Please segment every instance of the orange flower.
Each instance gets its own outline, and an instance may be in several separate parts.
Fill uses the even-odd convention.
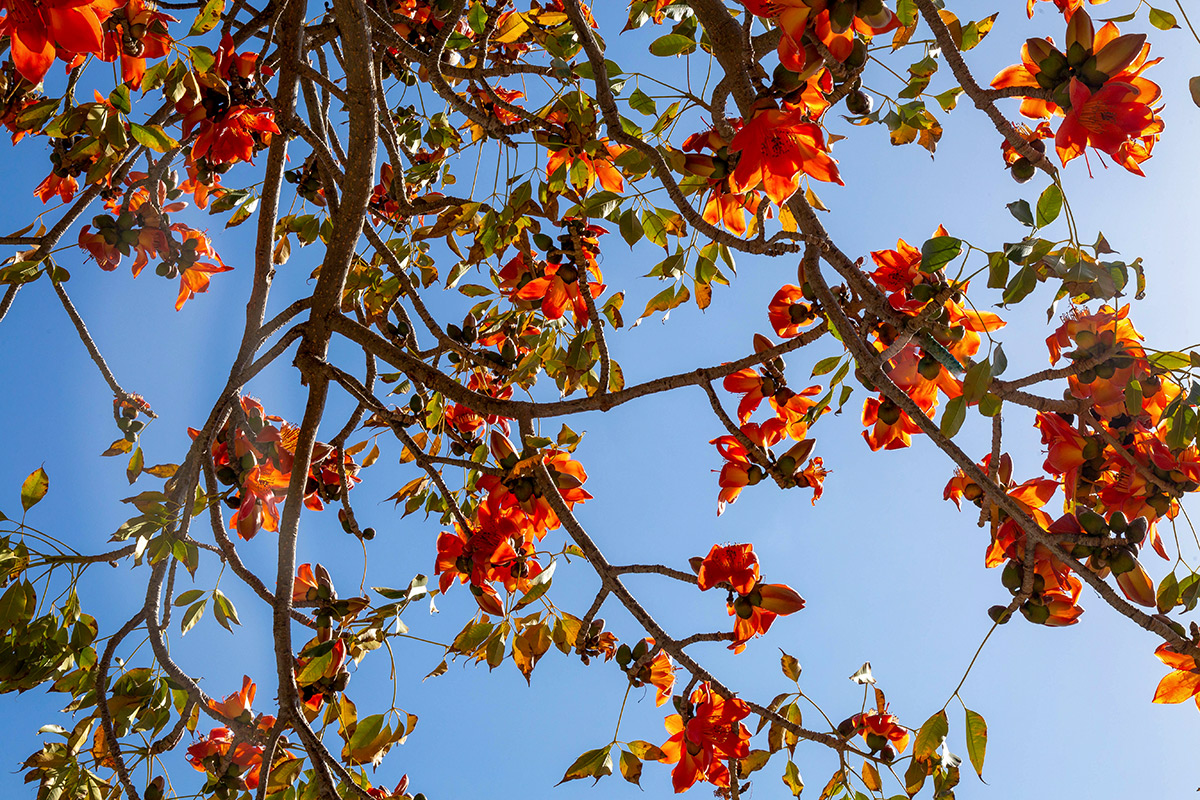
[[[256,686],[248,676],[244,676],[243,683],[241,691],[227,696],[224,701],[219,703],[214,700],[209,699],[209,708],[215,712],[231,719],[238,719],[250,713],[251,707],[256,691]]]
[[[1074,13],[1083,5],[1083,0],[1027,0],[1027,14],[1030,19],[1033,19],[1036,3],[1040,1],[1051,2],[1063,13],[1065,19],[1069,20]],[[1108,0],[1087,0],[1093,4],[1106,2]]]
[[[926,289],[921,291],[928,295],[925,300],[915,300],[913,289],[918,286],[931,286],[938,281],[937,276],[920,271],[921,257],[920,250],[902,239],[898,239],[896,249],[873,251],[870,255],[877,268],[870,275],[874,282],[889,295],[889,301],[894,309],[910,315],[918,313],[933,294]],[[950,235],[940,224],[933,237]]]
[[[911,436],[921,432],[920,427],[903,411],[891,401],[885,398],[866,398],[862,414],[862,424],[869,430],[863,430],[863,436],[872,451],[900,449],[911,446]]]
[[[59,52],[67,62],[76,54],[103,54],[103,36],[102,23],[110,16],[117,0],[10,0],[7,4],[7,14],[0,22],[0,34],[10,37],[10,46],[13,63],[17,71],[32,84],[40,83]]]
[[[751,544],[714,545],[699,567],[697,578],[699,589],[705,591],[721,583],[726,583],[739,594],[749,594],[757,582],[759,574],[759,563]]]
[[[868,40],[874,35],[892,30],[899,26],[899,20],[893,12],[880,3],[877,11],[867,16],[859,16],[858,11],[861,7],[856,0],[828,0],[829,6],[828,10],[822,11],[814,20],[814,36],[821,41],[837,61],[845,61],[853,51],[856,33]]]
[[[255,149],[268,145],[272,136],[280,132],[274,120],[274,111],[266,106],[233,101],[232,89],[239,88],[238,97],[252,92],[251,76],[255,73],[257,56],[252,53],[236,54],[231,36],[225,35],[217,54],[212,73],[195,75],[201,90],[200,101],[187,94],[177,103],[176,110],[183,114],[183,138],[189,137],[198,125],[199,130],[190,153],[190,162],[204,161],[209,167],[241,161],[251,161]]]
[[[887,712],[887,704],[883,703],[878,709],[873,709],[867,713],[859,713],[852,718],[855,727],[873,753],[890,746],[894,749],[893,756],[903,753],[907,746],[910,736],[909,730],[898,723],[897,717]]]
[[[627,150],[629,146],[614,144],[606,140],[579,146],[566,146],[552,152],[547,161],[546,175],[548,181],[561,169],[567,176],[573,172],[572,164],[581,164],[584,168],[586,176],[583,186],[574,186],[579,195],[589,193],[598,179],[603,190],[622,194],[624,187],[622,174],[612,163]]]
[[[704,177],[709,194],[703,209],[703,218],[712,225],[719,225],[740,236],[753,235],[757,222],[753,215],[748,225],[746,217],[747,210],[752,215],[756,214],[762,196],[756,191],[738,193],[731,189],[730,175],[732,158],[728,143],[711,127],[705,132],[692,134],[684,142],[682,148],[684,152],[682,170],[686,174]],[[741,119],[730,120],[730,125],[736,130],[741,128]]]
[[[189,136],[191,126],[199,122],[200,129],[192,148],[191,157],[193,161],[205,158],[214,165],[244,161],[251,162],[255,149],[270,145],[271,135],[281,133],[273,119],[274,111],[266,106],[235,105],[215,118],[209,119],[203,106],[198,106],[185,119],[184,137]]]
[[[79,187],[74,176],[61,176],[53,171],[45,178],[34,191],[34,195],[38,197],[45,205],[51,198],[57,196],[65,203],[70,203]]]
[[[734,502],[744,486],[755,485],[766,475],[762,467],[752,462],[748,453],[740,441],[732,435],[725,435],[710,441],[726,461],[720,472],[718,483],[722,487],[718,497],[718,517],[722,514],[727,504]],[[765,449],[778,442],[783,438],[784,425],[779,419],[772,419],[762,425],[755,423],[745,423],[739,428],[750,440]]]
[[[656,688],[656,706],[661,706],[670,699],[675,680],[676,668],[665,651],[660,650],[642,666],[636,675],[630,670],[654,648],[654,639],[645,638],[632,648],[622,644],[616,653],[617,662],[628,675],[631,685],[638,688],[648,683]]]
[[[735,617],[733,643],[727,648],[740,654],[749,640],[767,632],[777,616],[787,615],[804,608],[805,602],[792,588],[782,584],[759,584],[747,594],[743,594],[727,603],[728,614]]]
[[[773,297],[768,307],[768,318],[777,335],[783,338],[791,338],[797,336],[802,328],[816,322],[819,318],[812,303],[805,301],[801,287],[786,284]]]
[[[233,736],[229,728],[219,727],[211,730],[207,739],[197,741],[187,749],[187,759],[197,771],[205,772],[210,771],[214,772],[220,766],[220,761],[233,749],[230,763],[244,769],[238,781],[245,789],[250,790],[257,788],[263,750],[262,746],[243,743],[233,746]]]
[[[819,180],[842,184],[835,161],[829,156],[821,129],[800,110],[783,111],[769,106],[757,110],[730,142],[730,150],[741,154],[736,167],[730,178],[730,186],[736,193],[743,193],[760,186],[773,202],[780,205],[798,190],[801,173]]]
[[[676,764],[672,772],[672,783],[676,793],[684,792],[698,781],[708,782],[718,787],[728,787],[730,778],[729,771],[721,761],[736,758],[743,758],[749,754],[749,731],[740,721],[750,715],[750,709],[744,702],[735,698],[725,699],[713,694],[709,685],[706,681],[692,693],[689,704],[683,704],[685,713],[666,717],[665,726],[672,736],[660,747],[664,751],[663,763]]]
[[[186,302],[197,294],[207,292],[211,275],[234,269],[225,265],[212,247],[210,241],[206,235],[181,223],[172,224],[172,230],[183,234],[181,246],[180,266],[184,267],[180,276],[180,289],[175,306],[178,312]],[[216,263],[198,261],[204,257],[214,258]]]
[[[1194,657],[1176,652],[1170,643],[1163,642],[1155,651],[1155,656],[1162,662],[1174,670],[1163,678],[1157,686],[1153,702],[1161,704],[1174,704],[1183,702],[1195,696],[1197,705],[1200,708],[1200,667]]]
[[[483,475],[476,484],[480,490],[488,493],[487,503],[494,514],[509,517],[523,530],[527,528],[527,537],[541,539],[548,531],[558,529],[562,524],[545,498],[532,475],[527,473],[532,466],[527,462],[519,462],[506,477]],[[570,508],[593,497],[581,487],[588,478],[582,465],[571,459],[568,453],[551,450],[543,454],[543,460],[563,499]]]
[[[1084,436],[1059,415],[1039,413],[1034,424],[1042,431],[1042,444],[1050,446],[1043,468],[1049,474],[1062,476],[1068,507],[1074,503],[1076,495],[1080,468],[1089,458],[1084,452],[1092,452],[1096,455],[1100,454],[1102,448],[1090,438]]]
[[[1131,84],[1110,82],[1094,93],[1081,81],[1071,78],[1070,85],[1071,106],[1055,137],[1056,150],[1063,165],[1082,154],[1090,146],[1115,158],[1124,166],[1137,174],[1142,174],[1137,158],[1131,159],[1120,155],[1127,147],[1128,141],[1158,134],[1163,125],[1148,105],[1137,101],[1139,90]]]
[[[814,507],[823,494],[823,482],[829,471],[824,468],[822,457],[813,457],[803,469],[796,472],[792,476],[798,487],[814,488],[812,500]]]
[[[1028,39],[1022,49],[1022,63],[1005,68],[991,81],[994,88],[1021,87],[1040,88],[1051,92],[1052,100],[1024,97],[1020,110],[1023,115],[1033,118],[1043,118],[1063,114],[1072,107],[1071,81],[1080,80],[1090,91],[1099,91],[1107,82],[1128,83],[1136,88],[1136,101],[1149,106],[1160,96],[1158,85],[1140,76],[1142,72],[1160,60],[1147,61],[1149,47],[1143,34],[1120,35],[1116,25],[1109,21],[1097,33],[1087,12],[1081,9],[1070,16],[1065,39],[1065,54],[1046,39]]]
[[[123,82],[133,89],[139,89],[145,72],[146,60],[166,57],[175,41],[168,33],[168,23],[179,21],[172,16],[147,9],[142,0],[129,0],[122,8],[117,8],[107,23],[103,45],[103,51],[99,56],[103,61],[110,62],[120,58]]]
[[[751,14],[761,17],[774,19],[785,36],[798,43],[802,40],[808,22],[815,12],[820,10],[823,5],[822,0],[756,0],[740,0]]]
[[[547,319],[556,320],[562,318],[569,306],[573,313],[576,326],[582,328],[587,324],[587,306],[577,269],[569,265],[547,264],[544,276],[533,279],[511,295],[516,299],[530,301],[540,301],[541,308]],[[606,287],[599,283],[585,283],[588,293],[594,298],[601,294]]]

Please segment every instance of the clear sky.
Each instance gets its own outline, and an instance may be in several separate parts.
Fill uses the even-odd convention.
[[[801,659],[801,686],[835,722],[860,710],[863,692],[846,678],[868,660],[900,721],[916,729],[949,697],[990,624],[985,609],[1010,597],[982,562],[988,534],[940,498],[952,466],[924,439],[897,453],[870,453],[860,435],[861,388],[838,417],[827,416],[811,432],[830,474],[822,501],[810,506],[808,491],[781,492],[765,483],[748,491],[718,520],[715,514],[719,457],[707,441],[723,432],[701,391],[692,389],[647,398],[569,423],[588,434],[577,452],[594,498],[577,512],[613,563],[657,561],[679,567],[717,542],[753,541],[768,580],[796,587],[809,604],[735,658],[719,644],[697,646],[696,654],[738,692],[764,702],[792,686],[778,669],[780,647]],[[1081,624],[1056,630],[1016,621],[996,631],[960,694],[990,725],[984,786],[965,763],[959,798],[1186,796],[1200,786],[1194,758],[1200,719],[1193,705],[1155,706],[1149,702],[1164,669],[1151,654],[1157,643],[1085,589]],[[626,681],[614,664],[585,666],[552,650],[537,667],[530,688],[508,661],[494,672],[455,662],[444,676],[421,680],[441,660],[440,648],[410,640],[395,646],[396,704],[421,718],[415,732],[371,779],[390,788],[404,772],[428,797],[634,797],[639,791],[613,776],[592,790],[582,781],[551,788],[579,753],[606,743],[616,722]],[[28,520],[82,550],[98,550],[132,510],[117,500],[154,485],[148,476],[129,489],[122,460],[97,457],[118,434],[111,420],[111,398],[45,280],[24,288],[0,329],[0,412],[10,456],[0,463],[0,511],[16,516],[20,481],[41,464],[50,475],[50,493]],[[211,291],[174,312],[175,281],[102,272],[73,249],[59,255],[73,275],[67,287],[122,385],[146,396],[160,416],[143,437],[147,463],[178,461],[225,379],[241,330],[252,267],[252,224],[226,232],[221,219],[196,216],[233,272],[214,277]],[[967,101],[942,119],[947,131],[935,159],[917,147],[892,148],[882,127],[852,128],[832,111],[827,118],[846,188],[817,185],[831,234],[853,258],[894,246],[898,236],[919,245],[938,225],[989,251],[1024,234],[1003,206],[1021,197],[1034,201],[1045,181],[1016,186],[1002,168],[999,136]],[[1184,31],[1155,32],[1153,54],[1166,57],[1150,76],[1164,87],[1166,130],[1142,178],[1078,161],[1063,171],[1068,198],[1087,241],[1099,230],[1127,260],[1143,255],[1150,288],[1130,316],[1152,345],[1174,350],[1200,340],[1194,307],[1199,288],[1193,261],[1200,110],[1186,96],[1200,48]],[[629,383],[733,359],[748,352],[752,333],[769,331],[765,307],[778,286],[795,280],[795,262],[740,258],[733,287],[718,287],[706,313],[690,305],[609,339]],[[214,697],[233,693],[246,673],[260,682],[259,708],[267,709],[273,672],[268,611],[229,574],[219,585],[235,601],[244,624],[233,637],[208,617],[186,636],[171,635],[172,651]],[[439,525],[416,514],[403,520],[386,499],[415,474],[381,438],[384,455],[353,494],[361,521],[376,528],[365,586],[405,586],[415,573],[431,574]],[[66,698],[37,691],[0,700],[0,789],[6,796],[33,797],[18,769]],[[637,575],[628,583],[667,629],[681,635],[728,626],[722,597]],[[1047,3],[1027,22],[1021,2],[1005,3],[994,33],[967,57],[981,83],[1018,58],[1020,41],[1037,33],[1061,40],[1063,26]],[[328,512],[303,517],[300,560],[325,563],[343,597],[357,593],[364,552]],[[147,568],[94,566],[83,588],[84,603],[109,635],[139,606]],[[1044,368],[1050,290],[1041,286],[1000,332],[1012,376]],[[610,224],[602,264],[609,286],[627,289],[627,321],[663,286],[640,277],[663,256],[644,241],[630,252]],[[6,230],[22,227],[37,202],[30,193],[50,167],[36,142],[5,152],[6,179],[0,207]],[[625,16],[618,2],[596,8],[611,55],[626,70],[658,75],[683,65],[647,55],[652,30],[617,38]],[[448,642],[476,608],[464,588],[456,586],[431,618],[418,603],[404,618],[415,636]],[[249,386],[270,412],[298,421],[305,395],[286,358]],[[1004,418],[1019,481],[1039,474],[1043,457],[1031,415],[1009,410]],[[368,656],[347,689],[361,709],[390,703],[387,650]],[[634,689],[623,715],[620,739],[666,740],[653,692]],[[560,565],[550,597],[561,607],[582,616],[597,586],[585,564]],[[316,251],[296,254],[279,272],[270,314],[307,290]],[[795,759],[814,797],[837,766],[822,747],[800,745]],[[817,359],[838,352],[828,340],[789,359],[789,379],[799,389]],[[273,575],[274,535],[238,545],[247,563]],[[754,779],[754,798],[784,797],[779,755]],[[959,438],[969,454],[984,455],[988,429],[973,413]],[[642,780],[648,798],[671,794],[668,767],[649,764]],[[435,287],[430,293],[446,320],[461,316],[465,300]],[[601,613],[622,638],[636,636],[633,621],[614,604]],[[950,748],[965,757],[962,709],[950,706]],[[180,749],[164,757],[183,788],[194,777]],[[212,589],[219,571],[210,562],[196,575],[195,588]],[[336,392],[327,437],[351,406]],[[1114,16],[1134,9],[1131,0],[1114,0],[1097,11]],[[896,90],[882,70],[868,70],[867,85]],[[1151,555],[1147,567],[1157,580],[1167,567]],[[815,710],[806,708],[806,726],[825,727]],[[982,290],[976,303],[999,302],[998,293]],[[334,354],[360,370],[345,347]],[[950,86],[939,73],[932,91]]]

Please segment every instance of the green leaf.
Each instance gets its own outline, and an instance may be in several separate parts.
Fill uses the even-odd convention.
[[[640,241],[644,234],[644,228],[636,213],[633,209],[628,209],[622,215],[619,220],[619,228],[622,238],[632,247]]]
[[[969,758],[978,775],[982,778],[982,773],[987,743],[987,726],[983,716],[969,709],[965,709],[966,719],[966,741]]]
[[[557,786],[568,781],[589,777],[601,778],[612,773],[612,760],[609,754],[609,746],[587,751],[580,755],[573,764],[569,767]]]
[[[1008,364],[1007,358],[1002,348],[1001,344],[997,343],[996,347],[994,348],[991,360],[992,362],[992,375],[997,376],[1002,375],[1006,369]]]
[[[202,617],[207,603],[207,599],[198,602],[189,607],[185,613],[181,621],[181,634],[185,634],[195,626]]]
[[[230,624],[237,625],[241,624],[235,607],[228,597],[218,590],[214,590],[213,596],[214,602],[214,616],[221,625],[232,633],[232,628]]]
[[[993,26],[998,12],[977,22],[970,22],[963,30],[960,50],[965,52],[973,48],[989,33]]]
[[[480,35],[484,33],[486,29],[487,19],[488,15],[486,10],[481,3],[474,3],[467,15],[467,20],[470,27],[473,32]]]
[[[932,97],[944,111],[949,112],[953,110],[956,106],[959,96],[964,90],[960,87],[955,87]]]
[[[941,432],[948,437],[953,437],[959,430],[965,420],[966,412],[966,404],[963,396],[950,399],[947,403],[940,424]]]
[[[920,270],[926,273],[936,272],[958,256],[962,248],[962,241],[958,238],[947,236],[937,236],[926,241],[922,247]]]
[[[474,653],[488,637],[495,626],[489,622],[481,622],[467,625],[453,642],[452,649],[458,652],[466,654]]]
[[[1179,584],[1174,572],[1167,574],[1160,583],[1157,589],[1156,596],[1156,604],[1160,613],[1167,613],[1174,608],[1178,601],[1180,596]]]
[[[196,18],[188,34],[190,36],[204,34],[216,27],[225,8],[225,0],[208,0]]]
[[[1183,605],[1186,611],[1191,612],[1196,606],[1198,598],[1200,598],[1200,575],[1192,573],[1179,582],[1179,593],[1180,595],[1178,603]]]
[[[175,599],[173,606],[180,607],[193,603],[202,597],[205,593],[204,591],[197,589],[184,592]]]
[[[159,153],[165,153],[180,145],[177,141],[165,133],[161,126],[155,125],[144,126],[134,123],[130,123],[130,132],[135,140],[140,144]]]
[[[826,374],[832,371],[841,360],[841,356],[830,356],[817,362],[812,371],[812,376],[818,376]]]
[[[928,719],[921,727],[916,737],[914,745],[914,755],[916,759],[929,761],[936,758],[936,752],[942,743],[949,730],[947,715],[944,708]]]
[[[1002,289],[1007,285],[1010,267],[1010,262],[1003,252],[992,252],[988,254],[989,264],[989,271],[987,284],[988,288],[997,289]]]
[[[43,499],[48,490],[48,476],[44,469],[40,467],[28,476],[23,483],[21,489],[21,501],[23,510],[27,511]]]
[[[1032,266],[1024,266],[1010,282],[1004,293],[1002,300],[1005,305],[1019,302],[1031,293],[1037,284],[1037,272]]]
[[[690,37],[679,34],[667,34],[660,37],[650,44],[649,50],[654,56],[664,57],[690,54],[696,50],[697,46],[695,40]]]
[[[1161,30],[1171,30],[1179,27],[1175,16],[1169,12],[1151,7],[1148,18],[1151,24],[1155,27]]]
[[[658,112],[654,99],[647,95],[639,89],[635,89],[633,93],[629,96],[629,104],[632,109],[648,116],[656,116]]]
[[[794,681],[798,681],[801,673],[801,666],[798,660],[793,656],[780,649],[781,655],[781,668],[786,677]]]
[[[667,241],[666,226],[660,217],[651,211],[647,210],[641,213],[641,221],[643,230],[647,238],[653,243],[667,249]]]
[[[804,787],[804,784],[797,767],[793,761],[789,760],[782,776],[782,780],[788,787],[794,797],[799,797]]]
[[[1042,228],[1052,223],[1060,214],[1063,204],[1063,195],[1057,184],[1051,184],[1042,193],[1037,203],[1036,224],[1038,228]]]
[[[963,394],[965,401],[968,405],[977,403],[987,391],[992,379],[992,369],[989,361],[985,360],[972,366],[967,372],[963,380]]]
[[[1194,104],[1200,108],[1200,76],[1196,76],[1189,79],[1189,91]]]
[[[515,607],[518,610],[524,608],[544,595],[551,585],[554,572],[556,567],[557,561],[552,560],[548,568],[544,570],[533,579],[531,587],[519,601]],[[530,440],[527,437],[526,442]]]
[[[123,84],[112,91],[108,97],[109,102],[119,111],[124,114],[129,114],[131,110],[130,92],[127,86]]]
[[[209,72],[214,65],[216,60],[215,56],[209,48],[201,46],[188,48],[191,59],[195,72],[203,74]]]
[[[915,795],[921,790],[926,780],[928,774],[925,763],[917,759],[913,759],[905,773],[904,780],[905,791],[910,798]]]
[[[1124,403],[1126,411],[1132,416],[1136,416],[1141,413],[1143,404],[1143,394],[1141,385],[1138,380],[1132,379],[1126,386],[1124,392]]]
[[[981,415],[989,418],[993,417],[1000,412],[1003,402],[1000,398],[993,394],[987,393],[979,401],[978,409]]]
[[[1012,215],[1012,216],[1022,223],[1030,227],[1034,227],[1034,219],[1032,210],[1029,204],[1026,200],[1021,199],[1005,205]]]
[[[126,471],[127,477],[130,484],[134,483],[140,475],[144,466],[144,457],[142,449],[138,447],[133,452],[129,460]]]

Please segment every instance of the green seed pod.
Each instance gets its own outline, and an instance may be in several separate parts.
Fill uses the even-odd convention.
[[[1022,568],[1016,561],[1009,561],[1005,566],[1002,572],[1001,582],[1003,586],[1011,591],[1016,591],[1021,587],[1022,581]]]
[[[1033,178],[1036,173],[1036,167],[1027,159],[1023,157],[1012,164],[1010,170],[1010,174],[1017,183],[1022,184],[1027,182]]]
[[[855,90],[847,95],[845,100],[847,111],[853,115],[864,116],[870,114],[873,108],[873,100],[871,96],[860,90]]]
[[[1094,536],[1103,536],[1108,534],[1108,527],[1104,518],[1093,510],[1084,508],[1078,511],[1076,516],[1080,524],[1087,533]]]
[[[1050,615],[1049,610],[1044,605],[1027,602],[1021,606],[1021,613],[1031,622],[1035,624],[1043,624],[1048,620]]]

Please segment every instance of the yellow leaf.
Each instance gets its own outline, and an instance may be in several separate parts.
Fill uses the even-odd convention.
[[[805,197],[810,206],[815,210],[828,212],[830,209],[824,206],[820,199],[811,188],[811,186],[806,188]]]

